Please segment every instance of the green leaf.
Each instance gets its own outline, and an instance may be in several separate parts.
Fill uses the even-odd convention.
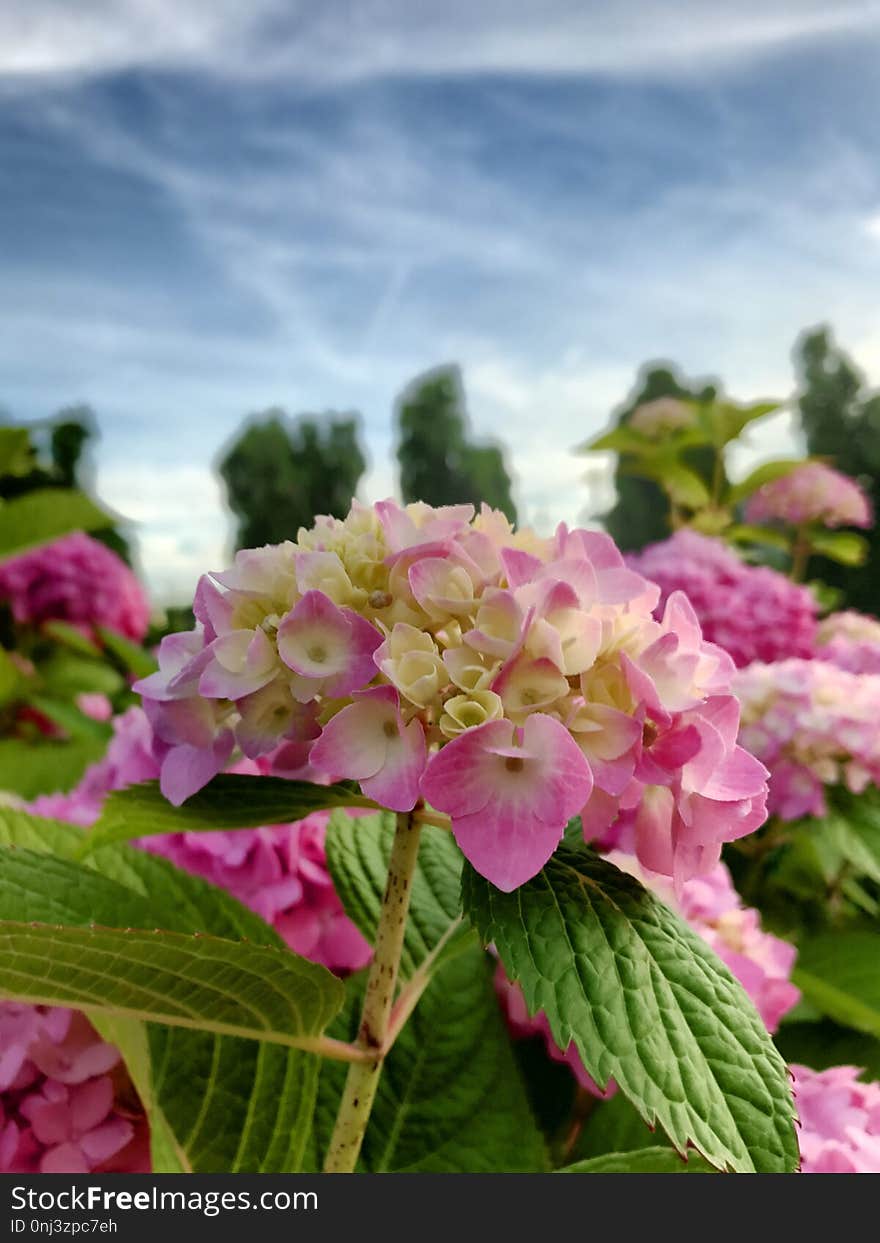
[[[40,629],[44,635],[80,654],[88,657],[101,658],[101,649],[81,632],[78,628],[61,620],[54,619],[43,623]]]
[[[73,698],[82,693],[99,693],[112,696],[124,688],[125,683],[118,671],[102,659],[94,659],[69,651],[55,650],[52,655],[39,665],[39,674],[45,688],[50,695],[65,698]]]
[[[83,493],[72,489],[48,488],[39,489],[0,504],[0,558],[8,557],[49,542],[75,530],[89,531],[110,526],[114,521],[111,515],[99,508]]]
[[[742,407],[736,403],[723,401],[714,401],[709,409],[709,417],[713,426],[715,444],[722,446],[737,438],[750,423],[780,409],[783,403],[778,401],[765,401]]]
[[[734,544],[761,544],[787,552],[790,547],[790,540],[787,534],[775,528],[743,523],[730,526],[725,532],[725,538]]]
[[[132,676],[139,678],[147,677],[159,667],[152,655],[142,647],[113,630],[103,626],[98,626],[97,631],[105,647],[122,665]]]
[[[837,563],[852,567],[863,565],[867,557],[869,546],[867,540],[862,536],[850,531],[828,531],[810,530],[809,537],[812,551]]]
[[[880,933],[867,930],[853,930],[821,934],[804,940],[799,947],[799,956],[791,978],[811,1004],[834,1021],[880,1039]]]
[[[0,705],[7,703],[15,697],[21,683],[21,674],[15,663],[4,649],[0,646]]]
[[[575,1160],[588,1159],[601,1156],[609,1152],[628,1152],[636,1149],[660,1147],[667,1148],[671,1146],[668,1138],[660,1128],[650,1129],[631,1102],[622,1093],[617,1092],[608,1099],[595,1106],[590,1113],[572,1150],[571,1159]]]
[[[530,1110],[494,990],[492,965],[474,944],[440,968],[385,1062],[358,1169],[372,1172],[523,1172],[547,1170],[547,1159],[543,1139]],[[314,1165],[329,1139],[345,1072],[340,1064],[323,1062],[316,1119]],[[356,1033],[360,1008],[359,990],[352,985],[345,1021],[333,1033],[348,1040]]]
[[[28,429],[23,427],[8,427],[0,427],[0,475],[18,477],[29,474],[33,467],[33,456]]]
[[[314,1105],[320,1059],[311,1054],[266,1043],[140,1022],[123,1016],[89,1011],[89,1016],[106,1038],[117,1042],[143,1101],[150,1110],[154,1171],[173,1172],[181,1168],[202,1172],[294,1172],[300,1169]],[[172,866],[167,860],[139,849],[115,844],[89,855],[85,866],[129,888],[135,901],[147,897],[156,921],[182,932],[202,931],[271,946],[281,945],[278,935],[257,916],[226,893]],[[74,856],[84,836],[81,830],[70,825],[0,807],[0,842],[64,857]],[[149,1053],[149,1064],[144,1067],[145,1046]]]
[[[341,985],[329,972],[284,950],[235,942],[199,934],[180,934],[159,930],[86,928],[21,922],[0,920],[0,990],[12,997],[37,1004],[95,1008],[149,1021],[312,1050],[320,1046],[317,1038],[343,1002]]]
[[[105,803],[99,820],[83,844],[84,853],[114,842],[158,834],[240,828],[294,822],[319,809],[346,807],[376,809],[376,803],[362,796],[352,782],[328,786],[261,776],[222,774],[179,807],[174,807],[162,795],[157,782],[147,782],[111,793]]]
[[[78,783],[87,767],[101,758],[105,748],[104,740],[84,738],[63,742],[43,739],[33,742],[12,738],[0,739],[0,790],[12,792],[27,800],[33,799],[43,794],[69,790]]]
[[[645,455],[649,457],[658,450],[656,442],[636,429],[621,425],[579,446],[574,452],[581,453],[596,451],[611,451],[622,454]]]
[[[612,1077],[650,1125],[660,1124],[681,1153],[692,1143],[713,1165],[738,1171],[781,1172],[797,1168],[798,1152],[792,1119],[794,1111],[785,1068],[760,1019],[738,982],[708,947],[672,911],[631,878],[591,852],[562,847],[538,876],[510,894],[503,894],[467,866],[463,878],[463,904],[485,943],[494,943],[509,977],[520,982],[530,1012],[545,1011],[558,1046],[566,1049],[573,1040],[587,1071],[603,1087]]]
[[[93,739],[100,741],[106,744],[112,736],[112,728],[108,722],[96,720],[84,713],[72,703],[52,699],[46,696],[35,695],[28,698],[27,702],[40,711],[48,718],[67,732],[71,737]]]
[[[667,1174],[674,1173],[688,1173],[711,1174],[718,1172],[696,1153],[689,1153],[686,1160],[672,1149],[647,1148],[628,1152],[612,1152],[573,1164],[557,1171],[562,1174],[653,1173]]]
[[[373,816],[352,818],[339,811],[331,816],[326,837],[327,862],[334,884],[347,913],[369,942],[373,943],[387,878],[395,826],[395,815],[387,812]],[[412,881],[411,906],[401,958],[401,974],[409,976],[448,932],[461,913],[460,893],[462,857],[451,833],[426,824],[422,829],[416,870]],[[462,933],[445,947],[446,954],[456,951],[473,932],[462,924]]]
[[[666,457],[656,462],[640,462],[630,468],[629,473],[653,479],[663,488],[675,504],[691,509],[699,509],[709,504],[711,497],[705,483],[695,471],[670,457]]]
[[[729,503],[736,503],[745,500],[766,483],[785,477],[797,468],[804,465],[807,459],[781,459],[766,463],[754,469],[742,480],[731,487],[728,497]]]

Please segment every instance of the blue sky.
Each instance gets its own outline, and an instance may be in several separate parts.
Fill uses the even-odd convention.
[[[718,375],[738,399],[791,391],[790,347],[801,328],[826,320],[876,383],[880,381],[880,2],[665,0],[501,2],[226,0],[6,0],[0,9],[0,404],[19,418],[39,417],[73,401],[88,401],[99,415],[98,485],[103,497],[137,522],[143,568],[158,598],[187,597],[200,570],[224,564],[229,531],[210,463],[245,414],[277,403],[290,411],[359,410],[372,466],[361,491],[370,500],[394,491],[391,414],[395,395],[415,373],[443,362],[460,362],[475,430],[505,439],[523,515],[538,525],[586,517],[607,499],[600,466],[589,485],[570,447],[603,425],[646,359],[672,358],[693,375]],[[765,456],[791,445],[782,417],[757,438],[753,452]]]

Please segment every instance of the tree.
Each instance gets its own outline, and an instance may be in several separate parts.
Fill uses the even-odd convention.
[[[222,456],[218,468],[226,486],[228,503],[238,521],[236,547],[254,547],[295,538],[300,527],[311,525],[317,513],[345,517],[367,463],[359,444],[358,416],[302,415],[293,420],[282,410],[274,408],[251,417]]]
[[[516,522],[516,510],[511,494],[511,481],[501,446],[486,443],[474,444],[469,441],[469,425],[460,370],[455,366],[441,366],[414,379],[398,400],[396,418],[399,438],[397,455],[400,466],[400,486],[404,502],[421,500],[435,506],[470,502],[477,508],[483,502],[504,512],[511,522]]]
[[[803,333],[794,347],[794,359],[799,393],[798,406],[809,454],[830,457],[837,468],[859,480],[871,497],[876,514],[880,505],[880,393],[870,393],[864,375],[836,344],[829,327],[821,326]],[[817,559],[810,567],[821,579],[842,590],[849,606],[880,614],[880,584],[877,579],[877,567],[880,562],[880,532],[876,526],[867,533],[870,549],[866,563],[858,568],[840,566],[824,559]]]
[[[625,460],[620,458],[615,470],[616,503],[602,518],[606,530],[623,550],[637,550],[649,543],[664,539],[670,532],[668,500],[658,483],[648,479],[627,474]],[[641,370],[632,394],[612,418],[617,426],[625,425],[639,406],[664,397],[710,401],[717,396],[717,387],[681,378],[672,363],[645,364]],[[714,452],[701,447],[683,455],[689,464],[708,483],[712,475]]]

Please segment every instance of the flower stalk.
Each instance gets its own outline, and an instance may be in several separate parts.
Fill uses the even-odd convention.
[[[351,1173],[355,1168],[372,1108],[388,1046],[388,1034],[409,907],[412,881],[417,859],[421,827],[414,813],[399,813],[377,930],[374,956],[370,967],[356,1044],[370,1059],[352,1063],[349,1069],[333,1132],[324,1164],[325,1173]]]

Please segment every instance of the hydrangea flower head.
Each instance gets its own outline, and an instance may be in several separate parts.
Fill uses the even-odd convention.
[[[850,1066],[840,1066],[817,1072],[800,1065],[792,1065],[793,1091],[801,1123],[799,1138],[802,1170],[806,1173],[880,1173],[880,1083],[864,1083],[859,1081],[860,1069]]]
[[[852,610],[847,610],[831,614],[820,623],[816,638],[816,653],[819,658],[854,673],[880,674],[880,623],[877,619]]]
[[[771,772],[769,811],[785,820],[826,815],[825,787],[840,784],[858,794],[869,784],[880,784],[880,674],[855,674],[823,660],[789,660],[771,664],[755,664],[737,673],[734,688],[741,705],[740,743],[760,758]]]
[[[821,462],[805,462],[783,477],[765,483],[750,498],[745,510],[747,522],[780,522],[790,526],[817,524],[832,528],[851,526],[866,528],[871,526],[873,517],[869,499],[856,481]]]
[[[684,591],[698,616],[704,637],[725,649],[739,668],[758,660],[768,661],[811,656],[816,633],[817,602],[811,592],[771,568],[747,565],[723,541],[683,528],[670,537],[626,558],[629,565],[661,588],[661,604],[675,591]]]
[[[103,544],[79,531],[50,543],[0,562],[0,601],[8,600],[14,619],[21,623],[38,623],[50,620],[61,620],[79,627],[89,635],[98,624],[135,640],[141,640],[146,632],[149,620],[149,605],[143,589],[133,573],[118,556]]]
[[[551,539],[512,529],[503,514],[466,505],[436,508],[385,501],[369,508],[356,503],[345,520],[321,517],[294,542],[239,553],[231,570],[203,578],[195,597],[196,630],[163,641],[159,672],[137,685],[161,747],[162,791],[178,804],[225,766],[236,744],[247,756],[278,755],[291,746],[304,771],[360,781],[365,792],[386,807],[406,813],[422,798],[447,815],[467,859],[498,886],[510,890],[537,873],[558,844],[568,819],[586,808],[588,836],[620,811],[648,802],[655,808],[650,831],[652,863],[681,878],[714,865],[723,839],[750,831],[763,819],[764,770],[736,746],[736,704],[730,695],[731,659],[703,638],[695,613],[681,593],[673,593],[655,618],[658,589],[627,566],[612,540],[599,533],[560,527]]]

